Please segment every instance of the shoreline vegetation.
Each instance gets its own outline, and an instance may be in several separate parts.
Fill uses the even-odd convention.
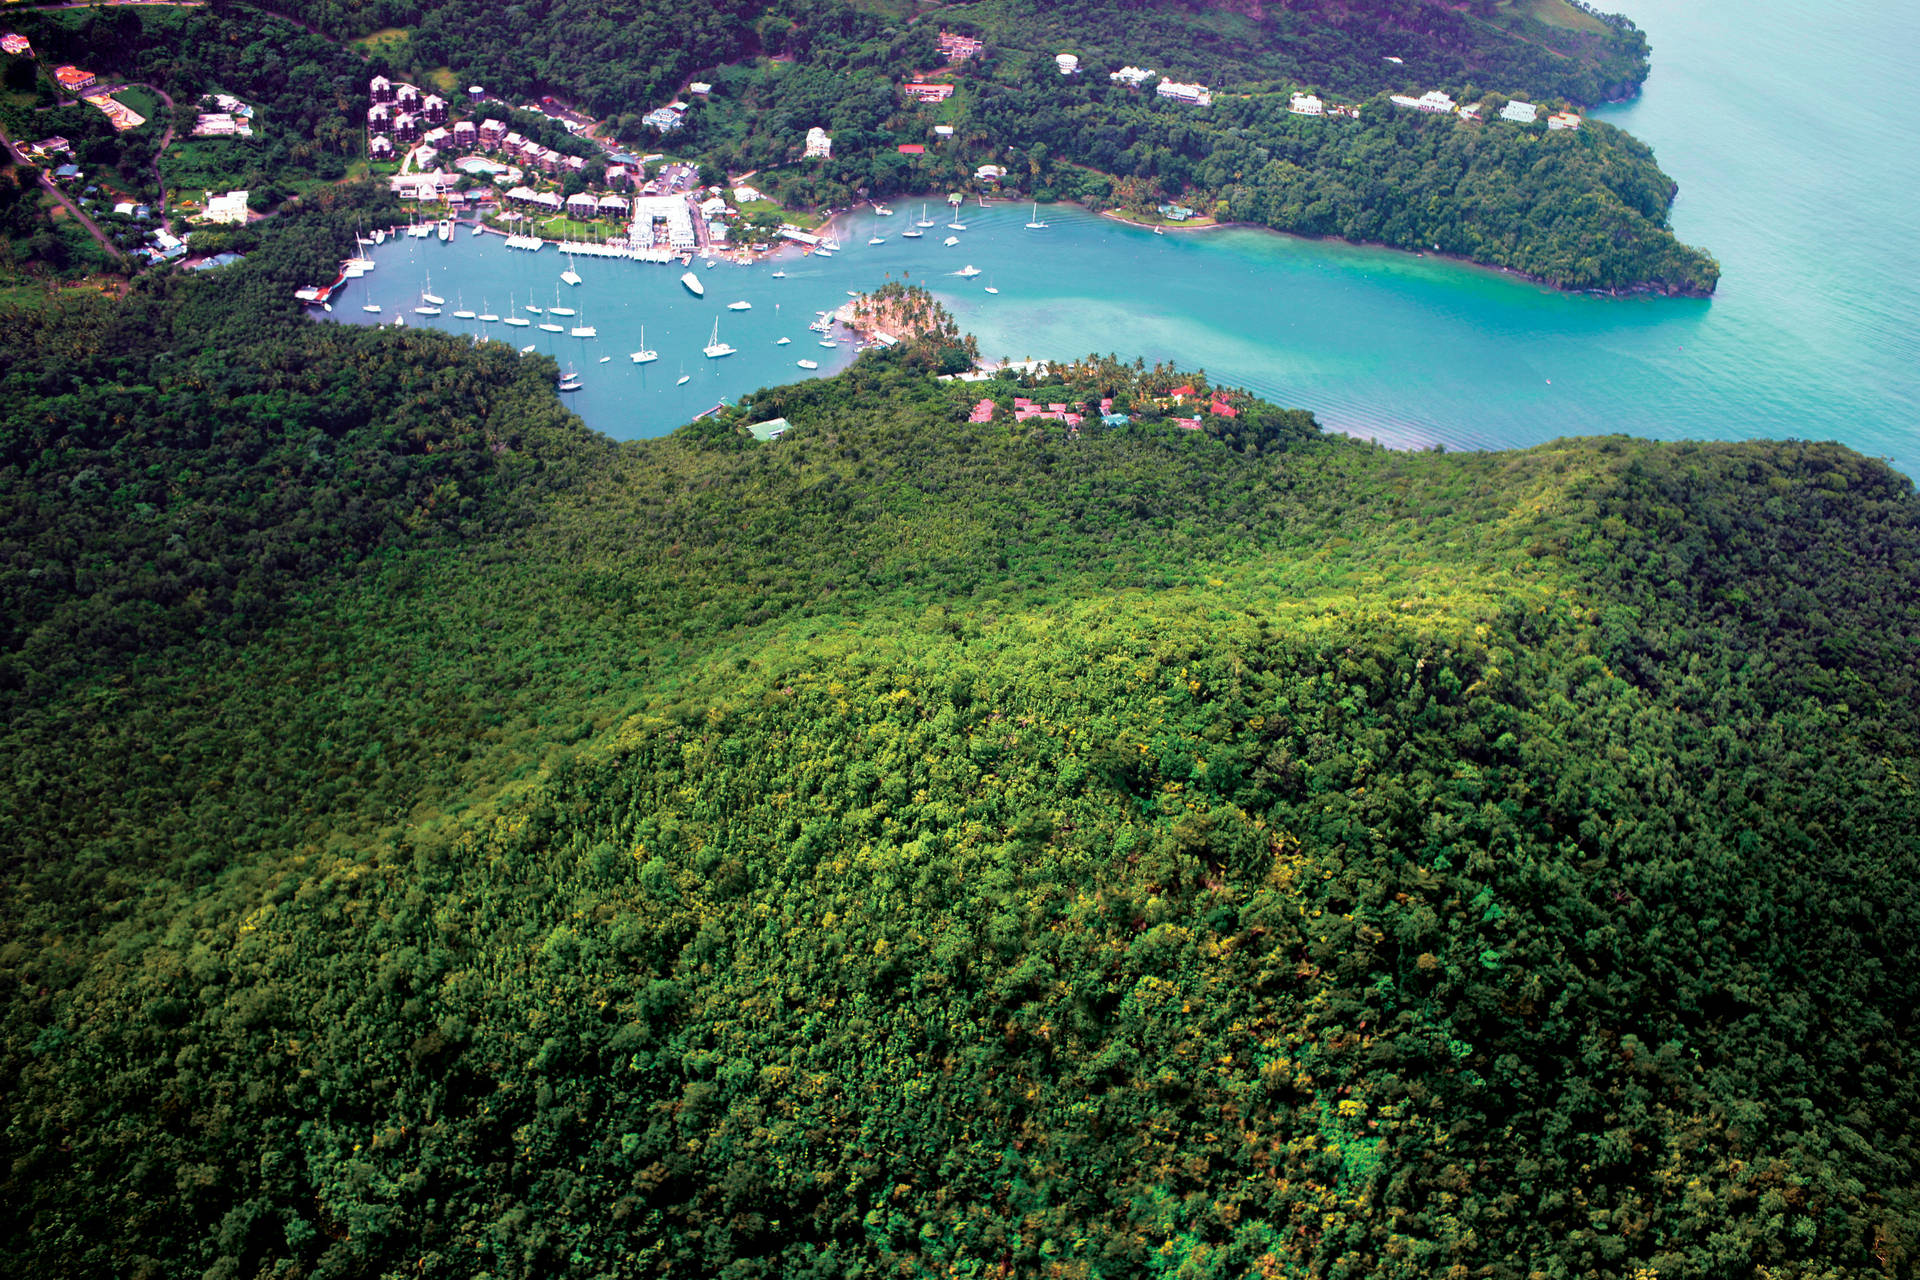
[[[920,332],[828,379],[764,389],[667,437],[618,445],[584,428],[555,397],[556,362],[458,334],[308,323],[291,291],[392,203],[327,191],[221,275],[144,277],[128,296],[8,310],[0,378],[0,841],[12,890],[0,904],[0,1224],[25,1275],[811,1278],[877,1275],[1729,1276],[1904,1273],[1920,1233],[1912,1011],[1920,1006],[1920,703],[1913,695],[1920,508],[1911,480],[1847,448],[1799,441],[1700,445],[1599,437],[1489,454],[1377,449],[1191,370],[1095,357],[970,384],[932,377],[963,344],[922,293],[880,300]]]

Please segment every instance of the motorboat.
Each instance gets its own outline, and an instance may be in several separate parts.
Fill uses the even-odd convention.
[[[752,306],[751,302],[743,300],[728,303],[727,310],[740,311],[750,310]]]
[[[776,340],[775,345],[790,345],[791,339],[785,336],[783,336]]]
[[[819,365],[817,361],[809,359],[801,359],[796,361],[796,365],[800,368],[810,370],[818,369]]]
[[[956,246],[959,242],[958,237],[954,236],[948,236],[943,242],[943,246],[947,247]]]
[[[980,269],[969,263],[957,272],[956,274],[962,278],[971,279],[982,273]]]
[[[772,273],[770,278],[779,279],[787,278],[787,273],[783,270],[777,270]]]
[[[381,312],[381,308],[378,304],[364,304],[362,308],[364,312],[379,314]]]
[[[680,281],[695,297],[703,297],[705,292],[703,283],[699,279],[692,271],[687,271],[680,277]]]
[[[610,356],[603,356],[599,358],[599,363],[608,363],[613,358]]]
[[[519,354],[524,355],[533,353],[536,349],[536,344],[529,344],[519,348]]]
[[[716,318],[710,342],[703,349],[703,353],[709,358],[719,358],[734,354],[736,349],[730,345],[720,341],[718,337],[718,319]]]
[[[685,374],[684,373],[676,380],[676,386],[685,385],[690,379],[691,375]]]
[[[451,240],[454,226],[450,220],[441,220],[438,225],[437,231],[438,239],[444,243]]]

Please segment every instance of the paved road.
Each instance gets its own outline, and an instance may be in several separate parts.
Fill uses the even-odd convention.
[[[66,208],[69,214],[81,224],[103,248],[122,262],[127,261],[127,255],[106,236],[87,214],[54,183],[45,169],[37,167],[40,186]],[[14,163],[23,166],[33,164],[1,128],[0,140]]]

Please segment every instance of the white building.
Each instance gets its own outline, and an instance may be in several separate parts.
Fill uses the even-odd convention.
[[[1392,95],[1391,100],[1396,106],[1438,114],[1452,114],[1456,105],[1449,95],[1439,90],[1432,90],[1417,98],[1404,95]]]
[[[1156,91],[1158,96],[1195,105],[1204,106],[1210,105],[1211,99],[1210,92],[1205,86],[1195,83],[1180,83],[1164,77],[1158,85]]]
[[[711,83],[695,81],[690,83],[688,87],[691,95],[698,96],[706,96],[711,93],[712,87]]]
[[[1294,114],[1309,116],[1320,116],[1324,114],[1324,107],[1321,99],[1312,94],[1292,94],[1290,101],[1289,111]]]
[[[805,156],[809,158],[829,158],[831,154],[831,137],[821,128],[816,126],[809,129],[805,142]]]
[[[211,223],[237,225],[246,223],[248,216],[247,201],[249,192],[242,190],[230,192],[223,196],[214,196],[209,192],[205,200],[204,220]]]
[[[1562,112],[1549,115],[1547,123],[1549,130],[1576,130],[1580,127],[1582,118],[1576,114],[1569,112]]]
[[[954,136],[955,132],[954,127],[950,125],[935,125],[933,131],[936,136],[942,138],[949,138]]]
[[[1537,108],[1532,104],[1514,100],[1508,102],[1501,112],[1501,118],[1508,121],[1526,124],[1534,123],[1537,118]]]
[[[1055,61],[1061,75],[1076,75],[1079,70],[1079,58],[1075,55],[1064,53],[1056,55]]]
[[[762,193],[750,185],[741,185],[733,188],[733,196],[736,203],[744,204],[762,199]]]
[[[1124,83],[1135,88],[1153,78],[1155,72],[1149,69],[1144,69],[1129,65],[1110,73],[1110,80],[1117,83]]]

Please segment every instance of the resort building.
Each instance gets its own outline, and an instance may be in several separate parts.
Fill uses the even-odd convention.
[[[448,116],[448,103],[437,95],[429,95],[422,101],[421,114],[427,123],[434,125],[444,124]]]
[[[508,136],[508,129],[504,122],[490,118],[483,121],[479,128],[479,137],[481,145],[487,149],[498,149]]]
[[[1056,55],[1055,61],[1061,75],[1073,75],[1079,72],[1079,58],[1075,55],[1063,53]]]
[[[832,138],[821,128],[816,126],[809,129],[805,139],[805,157],[810,158],[831,158]]]
[[[1324,106],[1321,99],[1315,95],[1309,94],[1293,94],[1290,99],[1289,111],[1294,114],[1309,116],[1320,116],[1324,114]]]
[[[403,113],[395,116],[392,122],[394,136],[399,142],[412,143],[419,141],[421,130],[417,118],[410,114]]]
[[[97,82],[97,76],[93,73],[69,64],[56,67],[54,77],[62,89],[74,93],[92,86]]]
[[[1500,113],[1502,120],[1525,124],[1535,123],[1537,116],[1537,108],[1532,104],[1514,100],[1507,103]]]
[[[642,118],[642,123],[662,133],[676,131],[683,127],[681,114],[667,107],[662,107],[646,113]]]
[[[199,114],[191,133],[197,137],[252,137],[252,131],[249,123],[226,112]]]
[[[1438,90],[1432,90],[1417,98],[1404,95],[1392,95],[1390,99],[1395,106],[1438,114],[1451,114],[1455,109],[1455,103],[1448,94]]]
[[[206,197],[203,218],[208,223],[234,225],[244,224],[248,219],[247,201],[248,191],[229,191],[226,195],[216,197],[209,192]]]
[[[1143,69],[1129,65],[1109,74],[1110,80],[1117,83],[1123,83],[1136,88],[1153,78],[1155,72],[1149,69]]]
[[[903,86],[903,92],[907,97],[920,102],[927,103],[944,101],[954,93],[955,89],[954,85],[917,82],[911,82]]]
[[[1576,130],[1580,127],[1582,119],[1579,115],[1569,112],[1560,112],[1549,115],[1547,122],[1549,130]]]
[[[611,194],[607,194],[600,197],[596,203],[596,211],[599,216],[605,217],[624,216],[628,210],[628,202],[622,197]]]
[[[411,112],[417,112],[420,105],[420,97],[418,89],[412,85],[402,83],[395,88],[394,103],[397,110]]]
[[[392,119],[392,112],[389,106],[382,104],[377,104],[369,108],[367,115],[367,127],[369,131],[381,131],[391,127]]]
[[[370,82],[369,95],[372,102],[376,104],[390,104],[394,101],[395,93],[392,82],[383,76],[374,76]]]
[[[392,160],[394,153],[394,147],[392,141],[384,135],[376,135],[369,139],[368,148],[368,154],[370,159],[378,161]]]
[[[581,192],[566,198],[566,211],[571,218],[592,219],[597,211],[597,201],[590,193]]]
[[[1210,91],[1204,86],[1196,83],[1182,83],[1163,78],[1158,85],[1156,91],[1158,96],[1195,105],[1204,106],[1210,105],[1211,99]]]
[[[32,48],[28,38],[17,33],[10,33],[0,34],[0,51],[14,56],[32,56]]]
[[[478,127],[470,121],[463,120],[455,123],[451,129],[451,138],[456,147],[471,150],[478,144]]]

